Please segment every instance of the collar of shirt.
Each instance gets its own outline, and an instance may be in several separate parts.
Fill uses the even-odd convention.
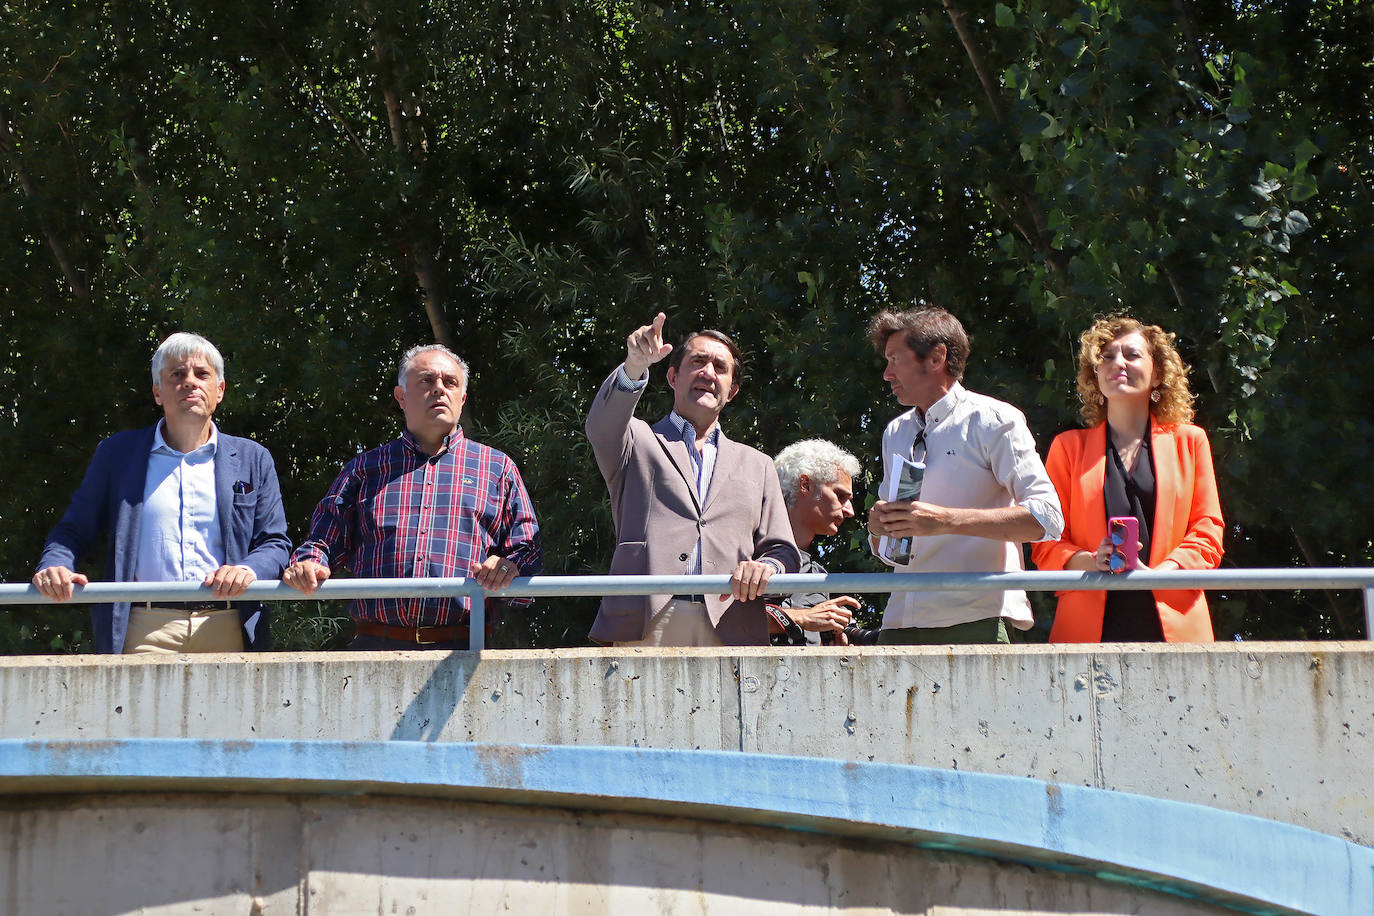
[[[175,450],[165,440],[161,421],[156,428],[146,470],[135,564],[135,578],[139,581],[197,581],[227,562],[219,523],[215,471],[218,431],[212,422],[210,436],[206,443],[186,453]]]
[[[695,427],[685,418],[680,415],[675,411],[670,411],[669,418],[678,432],[683,441],[692,446],[691,450],[695,452],[696,432]],[[718,422],[713,425],[706,437],[706,444],[711,447],[716,447],[722,430]]]
[[[423,460],[440,457],[456,449],[460,444],[463,438],[462,426],[456,426],[454,432],[446,436],[439,452],[435,455],[431,455],[424,451],[409,429],[404,429],[400,437],[403,444]]]
[[[697,471],[697,490],[699,498],[704,502],[710,487],[717,454],[721,428],[717,422],[707,434],[700,452],[696,446],[697,437],[695,428],[690,422],[675,411],[670,411],[669,418],[687,448],[688,453]]]
[[[170,446],[166,441],[163,434],[165,419],[159,421],[156,426],[150,454],[178,455],[206,455],[213,457],[217,451],[217,426],[212,422],[210,426],[210,434],[207,442],[197,448],[185,453],[178,451]]]
[[[918,411],[915,416],[918,421],[918,432],[926,432],[950,416],[963,398],[965,390],[960,383],[956,381],[947,393],[922,414]]]

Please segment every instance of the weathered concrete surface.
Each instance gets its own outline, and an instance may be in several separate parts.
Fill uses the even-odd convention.
[[[917,855],[922,852],[994,860],[1004,869],[1015,867],[1081,876],[1114,889],[1131,888],[1258,913],[1374,914],[1374,849],[1304,828],[1205,806],[1025,778],[925,767],[724,751],[561,745],[497,745],[463,742],[222,740],[137,738],[57,741],[0,740],[0,798],[24,800],[31,810],[74,795],[188,793],[240,797],[251,808],[254,796],[394,797],[498,804],[518,809],[553,807],[569,811],[645,815],[667,823],[679,819],[722,824],[729,830],[746,825],[810,838],[894,843]],[[346,838],[370,848],[370,836]],[[756,870],[769,871],[772,863],[760,860]]]
[[[910,914],[1118,914],[1146,912],[1163,916],[1223,911],[1199,903],[1052,871],[919,850],[891,842],[845,839],[688,819],[419,799],[176,795],[41,796],[27,805],[0,804],[0,906],[4,913],[249,913],[266,916],[384,913],[477,913]]]
[[[923,765],[1036,778],[1194,802],[1304,826],[1367,845],[1374,844],[1374,805],[1369,762],[1374,759],[1374,646],[1368,643],[1266,644],[1166,648],[1100,647],[1046,651],[1036,647],[927,649],[680,650],[439,653],[264,655],[158,660],[85,657],[6,658],[0,666],[0,738],[180,737],[372,740],[401,739],[722,749]]]

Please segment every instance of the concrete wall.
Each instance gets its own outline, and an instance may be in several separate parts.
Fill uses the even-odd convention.
[[[780,915],[815,913],[991,914],[1010,910],[1070,914],[1150,912],[1164,916],[1221,911],[1205,905],[1077,877],[934,853],[918,854],[886,842],[851,841],[678,819],[403,799],[273,798],[194,795],[87,796],[79,808],[0,810],[0,906],[5,914],[64,913],[230,913],[266,916],[440,913],[600,914],[672,913]],[[100,863],[100,867],[72,867],[69,863]]]
[[[454,741],[717,749],[925,765],[1126,791],[1206,805],[1295,824],[1367,845],[1374,844],[1374,794],[1368,773],[1374,756],[1374,648],[1367,644],[1228,644],[1214,647],[1040,650],[1036,648],[745,650],[643,650],[629,654],[604,651],[271,655],[173,659],[13,658],[0,663],[0,738],[154,737]]]
[[[159,912],[342,913],[458,912],[885,913],[1210,913],[1215,906],[1256,915],[1301,912],[1341,916],[1374,913],[1374,850],[1302,828],[1201,806],[1022,778],[906,766],[714,751],[396,741],[372,742],[133,739],[96,741],[0,741],[0,904],[7,913]]]

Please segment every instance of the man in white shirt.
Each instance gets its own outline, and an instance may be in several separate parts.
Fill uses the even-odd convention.
[[[212,592],[202,601],[95,604],[91,610],[95,648],[102,653],[232,652],[270,648],[268,610],[258,602],[229,603],[255,580],[278,578],[290,549],[277,476],[270,453],[253,441],[221,433],[212,418],[226,391],[223,357],[210,341],[198,335],[182,332],[169,336],[157,350],[151,364],[153,400],[162,408],[163,419],[149,427],[117,433],[100,443],[64,517],[49,536],[32,583],[48,598],[64,602],[89,579],[74,569],[103,535],[109,544],[104,575],[112,581],[172,581],[201,584]]]
[[[897,312],[883,311],[870,322],[868,338],[886,362],[884,376],[899,403],[911,409],[889,422],[881,440],[886,492],[896,455],[926,464],[919,499],[875,503],[869,515],[870,544],[876,555],[880,536],[913,538],[911,558],[903,565],[878,556],[900,572],[994,572],[1023,570],[1021,543],[1059,539],[1064,523],[1057,495],[1039,456],[1022,412],[1008,404],[967,390],[960,383],[969,353],[968,337],[957,319],[941,308],[926,307]],[[1033,623],[1029,601],[1023,591],[894,592],[885,611],[879,643],[928,644],[1010,642],[1007,622],[1017,629],[1029,629]]]

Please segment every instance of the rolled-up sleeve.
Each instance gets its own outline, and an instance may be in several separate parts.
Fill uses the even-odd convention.
[[[503,504],[499,530],[494,534],[496,552],[515,563],[524,577],[538,575],[542,570],[542,543],[539,527],[531,500],[516,466],[507,458],[502,474]]]
[[[355,458],[349,462],[337,476],[326,494],[314,509],[307,539],[296,548],[290,559],[292,563],[309,561],[331,567],[335,561],[343,560],[349,555],[351,542],[351,514],[355,504],[360,481],[355,473],[360,461]]]
[[[1034,542],[1060,540],[1064,527],[1064,518],[1057,492],[1036,449],[1035,442],[1022,415],[1017,411],[1003,418],[1002,427],[992,439],[988,457],[992,473],[1011,495],[1015,505],[1025,507],[1042,528],[1042,536]]]

